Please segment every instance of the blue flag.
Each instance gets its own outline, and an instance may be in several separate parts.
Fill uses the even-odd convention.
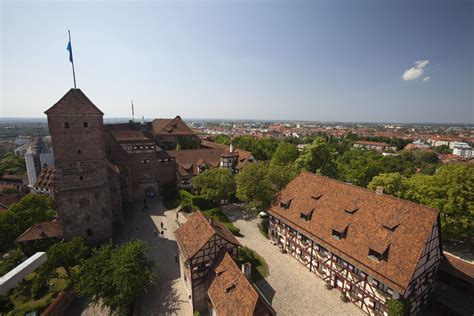
[[[69,51],[69,60],[72,64],[73,62],[72,47],[70,39],[67,46],[67,50]]]

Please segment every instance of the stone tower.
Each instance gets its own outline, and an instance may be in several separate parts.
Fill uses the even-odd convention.
[[[113,237],[113,218],[109,185],[108,180],[103,119],[103,114],[87,97],[80,89],[70,89],[58,102],[45,112],[48,118],[48,124],[51,137],[55,160],[57,192],[55,196],[57,210],[66,240],[79,235],[92,243],[105,241]]]

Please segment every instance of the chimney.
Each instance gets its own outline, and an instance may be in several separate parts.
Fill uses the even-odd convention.
[[[382,186],[377,186],[376,189],[376,194],[383,194],[384,192],[384,187]]]
[[[252,267],[250,262],[246,262],[242,264],[242,272],[248,280],[251,280],[251,271]]]

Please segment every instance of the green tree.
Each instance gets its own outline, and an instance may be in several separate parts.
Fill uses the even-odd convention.
[[[26,165],[23,157],[19,157],[14,155],[14,153],[10,152],[9,152],[5,154],[4,155],[2,159],[0,159],[0,175],[8,174],[15,175],[20,175],[25,173],[26,171]]]
[[[380,186],[384,187],[384,193],[398,197],[403,197],[407,190],[407,183],[406,185],[407,178],[403,176],[399,173],[383,173],[376,176],[372,179],[368,186],[368,188],[372,190],[376,190],[376,188]]]
[[[285,142],[281,142],[276,149],[273,155],[271,160],[271,164],[276,165],[286,165],[291,164],[295,162],[299,155],[299,153],[298,149],[295,145]]]
[[[307,146],[296,161],[296,166],[301,169],[315,173],[335,178],[337,177],[337,167],[335,161],[337,153],[331,145],[321,138],[316,138],[313,143]]]
[[[222,134],[218,134],[213,140],[214,142],[226,145],[230,145],[231,143],[231,139],[228,135]]]
[[[222,200],[228,200],[235,194],[236,190],[236,186],[232,172],[228,169],[224,168],[212,168],[200,173],[195,177],[191,181],[192,186],[194,190],[195,190],[206,199],[219,203]]]
[[[25,256],[20,249],[14,249],[9,252],[7,257],[2,259],[2,261],[0,261],[0,277],[2,276],[14,268],[19,264],[25,260],[26,258]]]
[[[43,195],[26,195],[17,203],[11,205],[7,211],[0,213],[0,250],[6,250],[13,246],[13,241],[19,236],[28,228],[34,224],[46,221],[52,220],[56,214],[53,208],[53,203],[51,199]]]
[[[83,259],[89,254],[89,249],[82,238],[76,237],[69,242],[57,243],[53,245],[48,249],[47,254],[48,259],[46,263],[40,269],[44,269],[50,273],[53,273],[56,269],[61,267],[65,270],[68,277],[71,277],[71,269],[76,266],[80,264],[81,259]]]
[[[298,171],[296,167],[292,164],[282,165],[270,164],[267,168],[267,177],[270,183],[272,191],[276,193],[283,189],[286,185],[298,175]]]
[[[444,237],[451,240],[467,240],[472,243],[474,242],[474,228],[473,224],[474,212],[474,167],[466,164],[449,164],[440,167],[434,175],[424,175],[420,174],[409,178],[407,182],[408,188],[404,198],[438,209],[441,213],[441,220]]]
[[[370,150],[354,149],[344,153],[338,160],[338,168],[342,179],[360,186],[366,187],[373,177],[377,175],[381,172],[382,166],[380,163],[382,156],[374,151]]]
[[[448,147],[450,146],[444,145],[439,146],[433,147],[433,149],[436,153],[443,154],[448,154],[452,153],[452,150]]]
[[[275,191],[272,189],[272,185],[267,176],[268,168],[267,164],[263,162],[255,162],[257,163],[248,164],[236,175],[237,189],[237,197],[246,203],[248,209],[258,211],[266,210],[271,204],[273,200]]]
[[[387,310],[388,316],[404,316],[406,311],[405,310],[405,304],[399,300],[389,299],[387,303]]]
[[[148,246],[145,242],[138,240],[133,240],[118,247],[113,247],[110,243],[93,250],[91,258],[84,260],[79,270],[74,276],[76,293],[80,296],[85,296],[90,298],[93,303],[102,304],[110,308],[112,312],[116,312],[121,315],[128,315],[130,306],[137,297],[141,295],[153,284],[155,263],[146,255],[148,251]]]

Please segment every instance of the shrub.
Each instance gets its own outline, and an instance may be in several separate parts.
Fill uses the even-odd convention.
[[[238,260],[240,264],[242,264],[249,261],[252,266],[252,281],[256,281],[265,277],[268,276],[269,271],[268,270],[268,266],[264,259],[253,250],[245,246],[239,248],[238,256]]]
[[[389,316],[401,316],[405,315],[405,305],[402,301],[391,299],[387,301],[387,311]]]
[[[181,208],[182,211],[188,213],[192,212],[194,208],[191,200],[187,198],[183,199],[182,199],[180,204]]]
[[[25,260],[26,258],[22,252],[21,250],[17,249],[10,251],[8,256],[4,260],[0,262],[0,276],[2,276],[14,268],[19,264]]]
[[[258,224],[259,229],[263,236],[268,239],[268,235],[269,219],[267,218],[263,218],[265,219],[262,219],[260,224]]]

